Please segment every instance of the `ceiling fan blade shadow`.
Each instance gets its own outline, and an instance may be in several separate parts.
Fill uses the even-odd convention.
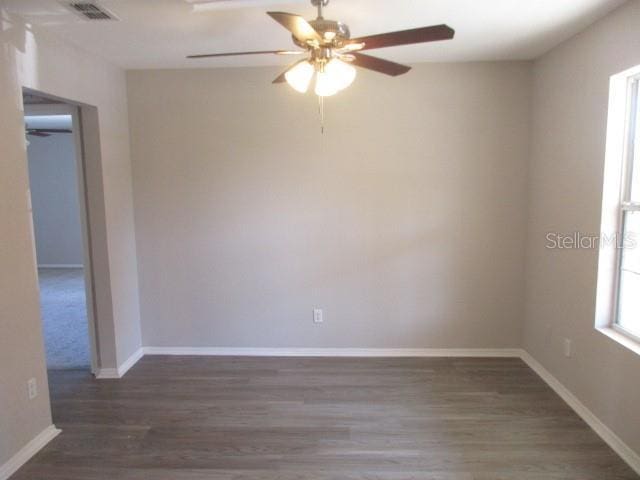
[[[189,55],[185,58],[194,59],[202,58],[223,57],[233,56],[256,55],[270,54],[279,55],[295,55],[307,53],[303,51],[277,50],[271,50],[269,51],[257,51],[235,52],[204,54]]]
[[[364,43],[362,50],[366,50],[421,43],[431,42],[451,39],[455,36],[455,31],[447,25],[438,25],[413,29],[380,34],[351,39],[349,43]]]
[[[312,41],[322,42],[322,38],[318,32],[301,16],[289,13],[281,12],[267,12],[267,14],[291,32],[296,39],[304,43]]]
[[[359,67],[392,76],[396,76],[404,74],[411,70],[411,67],[376,57],[355,52],[350,54],[353,58],[351,64]]]

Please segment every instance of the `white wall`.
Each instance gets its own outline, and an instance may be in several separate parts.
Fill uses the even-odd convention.
[[[526,310],[524,347],[633,449],[640,453],[640,357],[594,329],[598,250],[546,250],[544,237],[548,232],[597,234],[600,230],[600,223],[607,116],[609,77],[640,63],[640,2],[632,1],[536,61],[534,68],[532,150],[529,179],[529,217],[528,227]],[[564,358],[562,348],[563,338],[572,338],[576,352],[572,358]]]
[[[143,333],[144,345],[158,346],[305,347],[517,347],[520,343],[523,291],[523,256],[525,221],[525,172],[528,153],[530,66],[524,63],[418,65],[409,75],[393,79],[360,71],[354,86],[326,103],[326,135],[320,136],[316,99],[270,83],[279,69],[264,68],[221,70],[129,71],[128,84]],[[312,309],[324,308],[325,324],[312,324]]]
[[[28,136],[29,142],[27,151],[37,258],[38,265],[82,265],[84,261],[83,252],[77,172],[73,134],[56,134],[46,137]]]
[[[0,8],[0,181],[0,265],[0,413],[0,466],[51,423],[40,318],[34,245],[28,201],[28,179],[21,92],[23,86],[98,107],[99,116],[100,150],[101,161],[90,164],[92,176],[102,181],[93,189],[103,195],[106,250],[106,263],[100,271],[107,271],[108,293],[103,289],[96,293],[99,310],[110,315],[102,315],[100,333],[102,366],[113,368],[122,363],[141,343],[140,334],[135,241],[134,236],[125,79],[122,71],[90,55],[32,29],[27,30],[23,24]],[[27,401],[26,382],[31,377],[38,379],[39,395],[35,400]]]

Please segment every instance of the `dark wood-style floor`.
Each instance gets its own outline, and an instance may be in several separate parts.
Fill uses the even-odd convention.
[[[382,359],[187,357],[145,357],[121,380],[95,380],[81,371],[50,372],[54,421],[63,432],[22,468],[11,480],[39,479],[56,480],[249,480],[544,480],[618,480],[639,478],[586,424],[519,359],[443,358]]]

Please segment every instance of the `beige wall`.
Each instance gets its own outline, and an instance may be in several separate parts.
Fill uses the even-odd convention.
[[[632,1],[538,60],[534,67],[532,151],[529,180],[529,212],[527,262],[526,317],[524,333],[524,347],[635,451],[640,453],[640,357],[594,329],[598,250],[545,250],[545,235],[549,232],[593,234],[599,232],[606,133],[609,77],[630,67],[640,64],[640,2]],[[576,354],[571,358],[564,358],[562,348],[563,337],[573,339]]]
[[[0,466],[51,423],[41,328],[31,222],[28,206],[28,180],[21,93],[21,86],[97,106],[100,119],[102,189],[104,193],[104,223],[107,229],[109,298],[103,298],[98,291],[98,301],[107,301],[112,310],[111,318],[102,318],[101,342],[107,346],[101,353],[102,367],[114,367],[124,361],[141,344],[140,335],[135,245],[134,237],[125,80],[122,71],[61,42],[37,32],[27,31],[23,25],[0,9],[0,210],[0,387]],[[35,376],[39,386],[39,395],[35,400],[27,401],[26,381]]]
[[[279,69],[263,68],[222,70],[128,71],[128,83],[143,340],[147,346],[321,347],[517,347],[520,343],[523,291],[523,252],[525,224],[525,170],[528,153],[530,65],[525,63],[420,64],[408,75],[393,79],[360,71],[355,86],[326,102],[326,134],[321,137],[315,96],[302,96],[286,87],[271,84]],[[321,325],[312,324],[312,309],[322,307],[326,321]]]
[[[31,224],[27,198],[28,179],[20,92],[17,85],[13,52],[3,44],[0,53],[0,263],[0,371],[0,465],[7,461],[12,455],[51,423],[45,367],[44,350],[40,324],[37,281]],[[39,397],[27,402],[26,381],[32,377],[37,379],[39,387]],[[8,27],[6,22],[2,21],[2,30]]]

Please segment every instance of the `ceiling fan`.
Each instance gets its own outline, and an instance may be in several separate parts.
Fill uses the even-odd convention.
[[[293,43],[305,50],[271,50],[191,55],[186,58],[202,58],[265,54],[286,55],[305,55],[305,58],[288,67],[273,83],[287,83],[296,90],[302,93],[306,93],[315,75],[315,93],[320,97],[330,96],[349,86],[354,81],[356,74],[355,66],[392,76],[397,76],[408,72],[411,67],[361,53],[365,50],[453,39],[455,33],[453,29],[444,24],[368,36],[351,39],[349,27],[342,22],[325,19],[323,15],[323,7],[328,6],[329,0],[310,0],[318,11],[316,20],[308,21],[298,15],[281,12],[268,12],[266,13],[292,33]]]
[[[28,135],[40,137],[48,137],[53,134],[60,133],[72,133],[72,131],[68,129],[56,129],[34,128],[26,128],[26,134]]]

